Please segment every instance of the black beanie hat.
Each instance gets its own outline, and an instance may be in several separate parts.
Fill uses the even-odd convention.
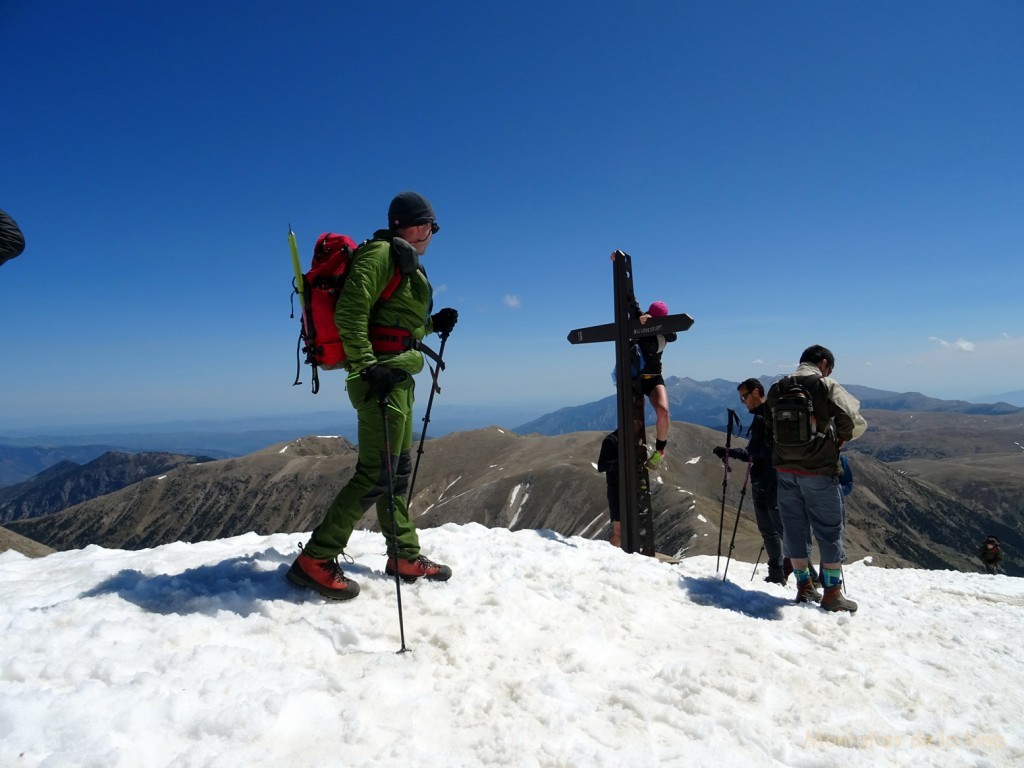
[[[388,224],[390,230],[436,221],[434,210],[428,201],[418,193],[411,191],[399,193],[391,202],[388,212]]]

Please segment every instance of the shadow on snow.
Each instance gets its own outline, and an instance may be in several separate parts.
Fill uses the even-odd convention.
[[[697,578],[686,576],[680,576],[680,586],[687,594],[691,601],[697,604],[734,611],[754,618],[779,621],[782,617],[782,608],[793,604],[792,598],[779,597],[756,590],[745,590],[740,586],[729,581],[723,581],[717,577],[707,577]]]
[[[300,602],[312,594],[292,587],[284,577],[294,556],[271,549],[262,553],[231,558],[217,563],[192,568],[177,574],[148,575],[136,570],[123,570],[79,595],[84,598],[115,594],[147,611],[162,614],[203,614],[214,616],[221,611],[230,611],[244,617],[262,612],[267,601],[281,600]]]

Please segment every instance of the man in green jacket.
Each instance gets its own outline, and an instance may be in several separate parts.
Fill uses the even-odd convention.
[[[358,418],[358,459],[354,475],[338,494],[287,575],[291,582],[314,590],[331,599],[344,600],[357,596],[359,585],[345,576],[337,561],[361,516],[374,504],[388,550],[387,573],[410,581],[420,577],[441,582],[451,577],[451,569],[421,556],[417,531],[408,511],[407,493],[412,467],[414,376],[425,364],[418,343],[429,333],[449,334],[457,323],[458,311],[448,307],[432,315],[432,288],[419,261],[439,228],[431,203],[415,192],[402,192],[392,200],[388,214],[388,229],[378,231],[355,252],[349,274],[338,300],[335,319],[346,353],[347,392]],[[388,300],[378,300],[398,269],[402,279]],[[387,467],[392,469],[395,519],[391,519]],[[386,454],[382,401],[385,405],[390,462]]]

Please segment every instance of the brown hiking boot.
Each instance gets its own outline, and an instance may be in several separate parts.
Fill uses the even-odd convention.
[[[327,598],[335,600],[350,600],[359,594],[360,589],[357,583],[346,578],[336,558],[326,559],[315,559],[303,553],[299,555],[287,573],[286,578],[295,585],[312,589]]]
[[[817,589],[813,580],[809,579],[802,582],[797,581],[797,590],[796,603],[807,603],[812,602],[819,603],[822,599],[822,594]]]
[[[834,612],[846,611],[852,613],[856,612],[858,607],[857,603],[853,602],[842,595],[842,583],[834,586],[826,588],[820,606],[823,610]]]
[[[452,571],[448,566],[435,563],[424,556],[419,556],[413,559],[398,559],[398,573],[404,581],[414,581],[421,577],[433,581],[447,581],[452,575]],[[394,576],[396,559],[388,557],[385,571],[387,575]]]

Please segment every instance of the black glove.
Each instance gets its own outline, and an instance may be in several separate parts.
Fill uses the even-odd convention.
[[[448,307],[442,309],[431,317],[434,332],[447,334],[452,332],[458,320],[458,312],[453,308]]]
[[[724,461],[726,457],[726,448],[722,446],[716,446],[713,450],[713,454]]]
[[[376,395],[378,399],[383,399],[391,392],[396,384],[408,378],[407,372],[382,365],[373,365],[360,372],[360,377],[366,382],[371,394]]]

